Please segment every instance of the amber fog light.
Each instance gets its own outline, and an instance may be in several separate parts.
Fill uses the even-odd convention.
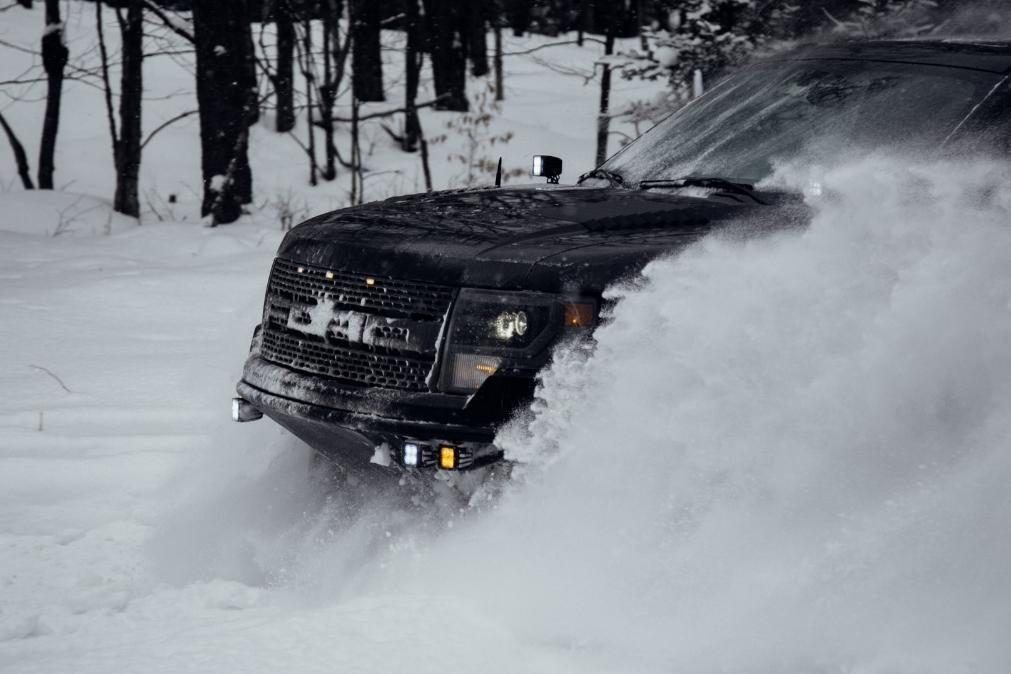
[[[501,358],[474,354],[461,353],[453,355],[452,370],[450,381],[450,388],[454,390],[470,390],[475,391],[483,384],[486,379],[497,372],[502,360]]]
[[[445,470],[465,470],[474,464],[474,454],[469,448],[447,445],[439,445],[438,450],[438,468]]]
[[[455,470],[458,466],[457,452],[455,448],[450,446],[441,446],[439,452],[439,467],[446,470]]]

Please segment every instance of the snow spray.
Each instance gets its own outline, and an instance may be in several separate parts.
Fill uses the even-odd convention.
[[[609,291],[618,302],[610,320],[597,331],[594,353],[560,352],[546,374],[533,413],[500,434],[508,455],[527,462],[526,481],[493,512],[441,539],[419,565],[459,569],[456,590],[531,637],[599,655],[623,671],[712,672],[1006,672],[1011,660],[1011,488],[1011,174],[1007,166],[981,162],[921,163],[869,158],[818,171],[784,168],[773,181],[806,190],[815,215],[808,229],[740,240],[714,234],[679,254],[649,264],[639,284]]]

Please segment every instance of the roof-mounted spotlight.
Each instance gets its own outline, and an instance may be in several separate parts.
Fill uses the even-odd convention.
[[[562,159],[553,156],[545,155],[535,155],[533,158],[532,171],[532,175],[536,177],[545,177],[548,184],[558,184],[562,172],[563,164]]]

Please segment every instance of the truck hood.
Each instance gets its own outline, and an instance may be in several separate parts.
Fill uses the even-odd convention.
[[[462,286],[559,292],[597,292],[619,277],[634,272],[659,255],[682,248],[718,226],[732,222],[764,227],[783,221],[782,208],[762,206],[734,198],[702,198],[662,192],[607,188],[539,186],[511,189],[458,190],[398,197],[316,216],[294,228],[282,242],[278,254],[286,259],[326,268]]]

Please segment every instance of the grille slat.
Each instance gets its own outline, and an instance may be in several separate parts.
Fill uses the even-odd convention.
[[[290,311],[303,311],[323,301],[337,310],[345,309],[408,323],[418,329],[439,330],[453,298],[454,288],[348,272],[332,272],[278,258],[274,263],[268,287],[260,352],[264,359],[294,369],[364,385],[412,391],[428,391],[428,378],[435,364],[434,331],[423,347],[409,339],[410,331],[396,325],[375,326],[375,336],[388,340],[382,345],[334,339],[334,335],[311,334],[288,322]]]

